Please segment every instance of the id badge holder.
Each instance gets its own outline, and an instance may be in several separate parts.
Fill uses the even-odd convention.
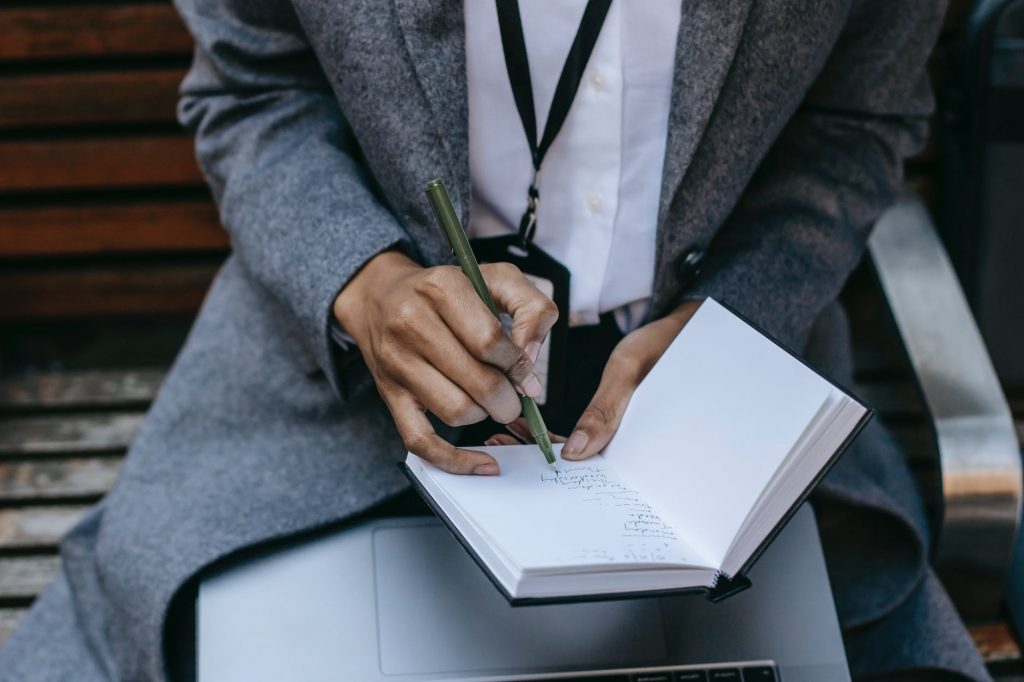
[[[570,274],[567,268],[531,242],[524,245],[520,236],[514,235],[472,239],[471,244],[474,252],[481,263],[507,262],[517,266],[540,291],[553,300],[558,309],[559,317],[540,349],[536,364],[537,373],[543,389],[536,401],[546,419],[550,419],[563,405],[566,388],[566,359],[568,335],[569,294]]]

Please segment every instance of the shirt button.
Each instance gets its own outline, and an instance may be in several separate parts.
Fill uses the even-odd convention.
[[[603,209],[603,200],[600,194],[592,193],[587,195],[586,205],[590,212],[595,214],[600,213]]]
[[[583,315],[579,313],[571,313],[569,317],[569,326],[574,327],[583,325],[585,321]]]
[[[593,71],[590,76],[590,82],[593,89],[599,92],[603,92],[606,88],[606,82],[602,74],[598,71]]]

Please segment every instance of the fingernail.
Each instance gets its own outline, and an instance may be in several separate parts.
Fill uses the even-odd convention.
[[[562,450],[562,455],[568,457],[573,457],[579,455],[585,448],[589,440],[588,436],[584,431],[576,430],[571,433]]]
[[[498,445],[498,441],[494,438],[490,438],[485,441],[484,445],[490,446],[494,446]]]
[[[531,363],[535,364],[539,355],[541,344],[535,341],[530,341],[525,347],[525,352],[530,359]]]
[[[472,471],[476,475],[497,475],[499,472],[499,466],[495,463],[480,464]]]
[[[538,397],[542,391],[542,386],[537,376],[532,374],[531,373],[523,383],[523,388],[526,394],[527,395],[534,398]]]

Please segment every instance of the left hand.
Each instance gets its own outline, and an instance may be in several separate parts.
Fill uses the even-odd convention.
[[[563,442],[562,457],[567,460],[583,460],[601,451],[616,432],[633,392],[697,310],[701,300],[686,301],[668,315],[636,329],[625,336],[617,345],[608,359],[597,391],[568,438],[551,433],[552,442]],[[531,441],[525,421],[521,417],[506,426],[521,439]],[[486,445],[510,445],[519,442],[510,435],[502,433],[489,438]]]

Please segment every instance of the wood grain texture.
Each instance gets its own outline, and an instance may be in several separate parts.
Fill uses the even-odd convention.
[[[29,7],[0,9],[0,60],[52,59],[78,57],[146,56],[189,55],[193,41],[169,1],[165,4],[131,3]]]
[[[7,410],[50,410],[60,409],[126,407],[144,408],[154,397],[166,374],[165,370],[153,368],[134,369],[54,371],[0,379],[0,412]]]
[[[178,87],[184,75],[183,68],[145,70],[81,72],[0,76],[0,129],[107,124],[174,123]]]
[[[10,506],[19,503],[46,503],[66,500],[83,501],[97,500],[111,488],[119,471],[121,460],[109,458],[32,461],[14,461],[0,462],[0,503]]]
[[[27,611],[27,609],[5,607],[0,609],[0,647],[7,640],[14,628]]]
[[[229,245],[228,236],[221,226],[215,205],[209,199],[190,199],[159,201],[142,201],[127,199],[121,202],[85,203],[74,205],[50,206],[46,205],[0,208],[0,257],[10,258],[60,255],[96,255],[122,253],[185,251],[224,251]]]
[[[0,600],[5,602],[20,601],[27,603],[34,599],[40,590],[46,586],[55,576],[60,564],[59,556],[21,556],[17,557],[0,557]]]
[[[63,536],[82,516],[89,508],[81,505],[30,507],[0,510],[0,550],[31,550],[36,551],[45,550],[56,551],[58,543]]]
[[[112,136],[83,138],[58,138],[46,140],[7,140],[0,142],[0,193],[47,190],[135,188],[167,186],[201,186],[203,178],[195,161],[191,137],[182,133]]]
[[[1021,659],[1021,650],[1008,625],[1004,622],[988,623],[969,627],[970,634],[983,658],[988,663],[1001,662]]]
[[[219,261],[202,260],[184,263],[124,263],[77,267],[56,265],[39,268],[0,268],[0,290],[5,294],[0,299],[0,320],[24,320],[99,316],[174,315],[194,314],[198,309],[219,266]]]
[[[125,451],[135,437],[143,416],[142,412],[109,412],[105,413],[38,415],[0,417],[0,457],[27,457],[45,455],[75,455],[91,453],[116,453]]]

